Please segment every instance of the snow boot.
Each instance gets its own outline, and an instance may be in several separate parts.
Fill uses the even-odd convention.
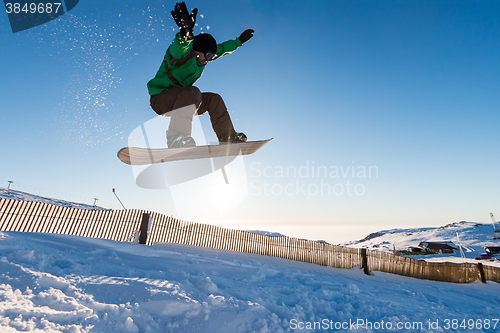
[[[191,147],[195,147],[196,143],[194,139],[190,136],[184,136],[179,134],[173,136],[169,138],[167,136],[167,144],[168,148],[178,148]]]
[[[247,141],[247,136],[243,133],[237,133],[235,132],[234,134],[229,136],[227,141],[220,141],[220,144],[237,143],[242,143]]]
[[[247,136],[243,133],[236,133],[236,134],[233,138],[232,143],[239,143],[246,142],[247,140]]]

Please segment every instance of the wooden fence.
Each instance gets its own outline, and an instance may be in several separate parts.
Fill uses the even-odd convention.
[[[11,231],[55,233],[120,241],[131,241],[135,238],[144,244],[151,245],[155,243],[173,243],[249,253],[270,256],[338,268],[350,269],[356,267],[362,268],[368,274],[372,271],[378,271],[421,279],[459,283],[468,283],[476,281],[494,281],[500,283],[500,268],[478,264],[432,263],[383,252],[339,246],[320,242],[283,236],[267,236],[240,230],[228,229],[210,225],[187,222],[153,212],[138,210],[90,210],[60,207],[44,203],[0,199],[0,231]]]
[[[0,231],[9,231],[55,233],[96,238],[109,239],[119,241],[126,241],[130,236],[134,235],[134,231],[139,229],[141,223],[142,211],[130,210],[99,210],[70,208],[39,202],[14,200],[8,199],[0,199]]]

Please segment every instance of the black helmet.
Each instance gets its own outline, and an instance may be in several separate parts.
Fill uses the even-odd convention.
[[[196,36],[195,37],[193,43],[193,49],[195,50],[206,54],[206,53],[210,52],[214,54],[217,52],[217,45],[216,41],[212,35],[208,34],[200,34]]]

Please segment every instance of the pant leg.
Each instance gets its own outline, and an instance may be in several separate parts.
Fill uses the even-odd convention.
[[[202,98],[200,107],[198,109],[198,115],[201,115],[208,111],[213,129],[217,136],[220,142],[225,142],[229,141],[233,139],[236,133],[233,126],[231,119],[224,102],[222,98],[219,94],[211,93],[202,93]]]
[[[176,135],[191,136],[193,118],[202,101],[202,95],[198,88],[194,87],[174,87],[168,89],[157,95],[151,96],[150,104],[154,111],[159,115],[171,118],[169,128],[167,131],[167,139]]]

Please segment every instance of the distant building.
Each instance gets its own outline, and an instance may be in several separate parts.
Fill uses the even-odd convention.
[[[424,251],[439,254],[447,254],[454,253],[454,251],[458,249],[446,243],[430,242],[421,242],[418,246],[424,250]]]
[[[500,247],[485,247],[486,252],[491,255],[499,254],[500,252]]]
[[[413,253],[419,254],[423,252],[423,249],[420,247],[410,247],[409,249],[408,247],[408,252]]]

